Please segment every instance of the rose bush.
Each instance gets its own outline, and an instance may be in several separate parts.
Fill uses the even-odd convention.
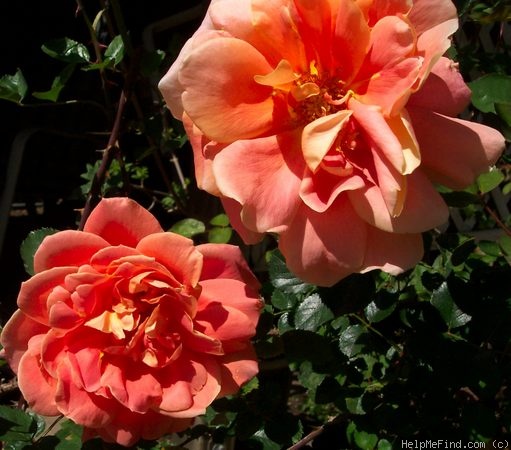
[[[260,285],[244,261],[238,248],[230,245],[205,244],[195,247],[190,239],[162,230],[155,218],[137,203],[126,198],[103,199],[91,214],[83,231],[62,231],[45,238],[34,256],[35,275],[22,284],[18,299],[19,308],[3,329],[1,340],[8,361],[17,374],[20,388],[30,407],[38,413],[49,416],[62,414],[84,427],[84,438],[99,435],[103,440],[129,446],[141,438],[152,439],[189,427],[193,418],[205,412],[205,408],[219,396],[234,393],[258,371],[256,356],[249,340],[254,334],[261,307],[257,291]]]
[[[257,242],[264,232],[279,233],[279,246],[291,270],[307,281],[329,286],[351,273],[379,268],[395,274],[414,265],[423,255],[421,233],[447,221],[449,210],[433,185],[440,184],[453,189],[464,188],[496,161],[504,147],[503,135],[489,127],[456,118],[469,102],[470,92],[452,61],[443,56],[458,25],[455,6],[448,0],[213,0],[201,27],[186,44],[159,86],[173,115],[183,120],[193,148],[198,186],[221,198],[234,226],[247,243]]]

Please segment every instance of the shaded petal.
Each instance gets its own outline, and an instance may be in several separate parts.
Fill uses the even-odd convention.
[[[437,25],[445,22],[451,19],[457,18],[457,11],[455,6],[451,1],[439,0],[414,0],[410,13],[408,14],[408,18],[414,26],[418,34],[421,34]]]
[[[255,244],[261,241],[265,234],[257,232],[246,227],[241,218],[242,205],[235,200],[227,197],[221,197],[222,204],[226,213],[229,217],[231,225],[241,237],[243,241],[247,244]]]
[[[298,32],[296,22],[297,18],[295,9],[292,0],[252,0],[250,4],[252,12],[251,16],[253,29],[258,33],[260,41],[256,48],[265,55],[269,62],[275,65],[282,59],[288,60],[296,71],[302,72],[308,69],[305,54],[304,44],[302,39]],[[239,0],[232,0],[236,2],[240,4]]]
[[[463,189],[473,182],[478,175],[488,170],[490,166],[494,164],[504,149],[505,143],[504,138],[497,130],[477,123],[449,117],[420,108],[412,107],[409,111],[417,138],[421,145],[422,161],[421,167],[432,181],[446,186],[453,189]]]
[[[409,23],[397,16],[387,16],[378,21],[371,31],[370,45],[363,64],[360,71],[357,76],[358,81],[372,76],[387,67],[393,66],[410,56],[415,49],[416,40],[416,36]]]
[[[251,345],[247,345],[246,348],[238,352],[228,354],[221,357],[221,370],[222,382],[221,391],[218,396],[231,395],[237,393],[242,385],[257,375],[258,371],[259,371],[256,353]]]
[[[353,175],[344,177],[332,174],[326,171],[321,170],[314,175],[309,169],[304,176],[300,188],[300,196],[303,201],[308,207],[317,212],[322,213],[328,209],[342,192],[350,190],[363,188],[365,185],[364,179],[358,175]]]
[[[259,52],[247,42],[233,38],[218,38],[207,41],[192,52],[185,60],[181,69],[179,79],[185,90],[182,95],[183,108],[196,126],[209,138],[218,142],[232,142],[239,139],[252,138],[270,130],[273,125],[273,111],[272,88],[254,82],[254,76],[266,74],[274,70]]]
[[[128,198],[115,197],[115,198],[102,199],[90,215],[84,227],[84,231],[99,235],[112,245],[125,245],[131,247],[135,247],[142,238],[153,233],[158,233],[163,231],[157,220],[151,213],[136,202]]]
[[[111,422],[98,429],[84,429],[84,441],[86,436],[95,437],[97,433],[105,442],[113,442],[128,447],[135,445],[140,439],[155,440],[166,434],[183,431],[192,426],[192,419],[174,419],[168,416],[149,411],[143,414],[135,413],[126,408],[120,408]]]
[[[362,272],[365,272],[376,269],[380,269],[388,273],[395,275],[399,274],[413,267],[423,257],[423,243],[421,234],[408,234],[388,233],[368,225],[367,230],[367,247]]]
[[[208,244],[197,245],[196,249],[203,255],[203,267],[200,280],[202,281],[212,279],[232,279],[242,281],[250,286],[256,293],[260,288],[260,284],[258,280],[251,271],[239,247],[233,245],[223,244]]]
[[[205,137],[196,126],[192,123],[190,118],[185,113],[183,116],[183,123],[191,145],[193,150],[195,173],[195,177],[198,188],[204,190],[213,195],[217,196],[221,195],[220,191],[217,186],[213,171],[212,164],[213,160],[217,153],[227,146],[224,144],[218,144]]]
[[[65,364],[61,364],[58,369],[58,379],[55,396],[55,401],[60,412],[78,424],[94,428],[102,427],[112,420],[115,416],[119,406],[117,402],[110,399],[89,393],[75,385],[72,378],[71,369]]]
[[[197,361],[192,361],[196,373],[204,371],[205,375],[205,380],[202,385],[195,387],[195,391],[193,397],[194,405],[186,410],[169,413],[170,417],[181,418],[189,418],[204,414],[206,409],[217,397],[221,388],[221,371],[216,359],[205,355],[200,355]]]
[[[423,66],[422,58],[417,57],[410,57],[392,66],[386,67],[370,78],[368,82],[360,87],[355,87],[357,99],[366,104],[371,105],[378,105],[385,116],[391,116],[399,113],[406,103],[409,97],[412,93],[418,79],[420,71]]]
[[[312,122],[307,124],[303,130],[302,135],[301,143],[303,155],[308,166],[311,171],[316,172],[323,159],[333,145],[341,130],[348,122],[352,112],[348,110],[344,110],[337,113],[318,118]]]
[[[0,342],[3,348],[4,355],[13,371],[17,373],[20,360],[27,350],[29,340],[33,337],[45,333],[50,329],[46,326],[33,320],[18,309],[11,317],[4,326],[1,333]]]
[[[237,201],[242,205],[241,220],[249,229],[260,232],[279,230],[291,221],[299,202],[298,192],[301,178],[304,168],[303,160],[299,152],[299,133],[286,133],[281,135],[251,140],[237,141],[216,156],[213,165],[215,176],[222,194]]]
[[[352,273],[358,271],[363,262],[366,245],[366,225],[357,215],[348,201],[342,195],[326,212],[318,213],[302,205],[290,227],[280,236],[279,247],[286,259],[286,263],[290,270],[305,281],[324,286],[329,286]]]
[[[434,65],[430,74],[420,90],[412,95],[406,107],[415,106],[434,111],[444,115],[455,116],[462,112],[470,102],[471,92],[458,70],[457,64],[445,57],[441,57],[438,62]]]
[[[99,250],[108,246],[110,244],[101,237],[95,234],[73,230],[65,230],[45,237],[34,255],[34,269],[36,273],[55,267],[62,266],[79,266],[88,263],[91,257]]]
[[[39,335],[30,340],[27,351],[20,360],[17,374],[19,387],[22,392],[25,399],[32,410],[41,415],[55,416],[60,414],[59,410],[55,401],[56,389],[56,381],[44,374],[44,370],[41,366],[40,359],[41,344],[44,336]]]
[[[433,228],[446,222],[450,213],[444,201],[424,174],[419,169],[407,176],[407,192],[405,202],[401,214],[397,217],[391,217],[381,191],[377,185],[364,190],[348,191],[348,195],[354,208],[360,217],[370,224],[384,231],[400,233],[419,233]]]
[[[64,285],[65,279],[67,275],[76,272],[76,267],[57,267],[37,274],[25,282],[22,283],[17,302],[20,309],[27,315],[33,319],[43,324],[48,324],[48,309],[47,300],[52,291],[60,286]]]
[[[136,248],[138,251],[147,256],[155,257],[157,261],[165,266],[179,282],[186,285],[195,286],[199,280],[202,267],[202,255],[195,248],[192,240],[174,233],[167,232],[154,234],[147,236],[140,241]]]
[[[402,145],[399,141],[397,136],[387,122],[380,109],[376,106],[370,105],[366,105],[354,99],[350,99],[349,106],[353,111],[353,115],[359,126],[359,130],[363,131],[366,138],[369,142],[369,147],[376,148],[400,173],[404,173],[406,166]]]
[[[205,320],[209,320],[208,315],[200,313],[213,303],[226,306],[240,311],[249,318],[251,325],[247,330],[238,330],[243,337],[247,332],[250,336],[255,333],[255,329],[263,306],[257,291],[253,291],[241,281],[225,279],[212,279],[208,280],[203,280],[201,283],[203,289],[198,304],[197,321],[201,318]],[[226,321],[231,320],[227,316]],[[220,310],[220,315],[224,315]]]
[[[408,13],[413,3],[412,0],[357,0],[358,3],[366,16],[368,20],[368,23],[372,28],[378,21],[386,16],[394,16]]]

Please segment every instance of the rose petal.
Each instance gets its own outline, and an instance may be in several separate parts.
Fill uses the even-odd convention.
[[[18,309],[3,327],[0,338],[0,342],[4,351],[4,355],[13,371],[17,374],[19,363],[21,358],[28,348],[28,343],[31,338],[38,335],[43,335],[48,331],[48,327],[30,318]]]
[[[242,204],[241,220],[249,229],[260,232],[283,229],[290,222],[298,206],[299,200],[298,192],[301,178],[304,168],[303,160],[294,152],[299,152],[299,134],[293,133],[252,140],[237,141],[216,156],[213,164],[213,168],[219,188],[223,195],[233,199]]]
[[[179,282],[194,287],[198,283],[202,267],[202,255],[195,248],[192,241],[189,239],[174,233],[166,232],[168,233],[158,233],[147,236],[140,241],[136,248],[139,252],[147,256],[155,257],[157,261],[165,266],[176,278]]]
[[[129,247],[135,247],[142,238],[151,234],[161,232],[162,229],[155,217],[136,202],[127,198],[116,197],[114,198],[102,199],[90,215],[84,227],[84,231],[98,235],[107,241],[112,245],[125,245]]]
[[[423,243],[421,234],[406,234],[388,233],[373,227],[369,226],[367,236],[367,247],[363,265],[365,272],[376,269],[380,269],[388,273],[395,275],[399,274],[406,270],[411,268],[422,258],[423,252]]]
[[[89,233],[72,230],[66,230],[46,237],[42,242],[34,255],[34,271],[38,273],[54,267],[63,266],[79,266],[88,263],[91,257],[99,250],[108,246],[110,244],[99,236]]]
[[[497,130],[477,123],[449,117],[417,107],[412,107],[409,111],[417,138],[421,145],[422,161],[422,169],[433,182],[439,183],[453,189],[463,189],[473,182],[478,175],[488,170],[497,160],[504,148],[505,144],[504,138]]]
[[[28,349],[20,359],[18,370],[18,384],[29,406],[38,414],[50,416],[56,416],[60,413],[55,400],[56,392],[56,384],[54,380],[44,374],[40,364],[40,359],[41,343],[43,339],[43,335],[38,335],[31,339],[28,345]]]
[[[270,130],[273,125],[273,101],[271,97],[272,89],[255,82],[253,76],[258,75],[265,75],[273,70],[261,54],[249,44],[241,40],[232,38],[216,38],[208,41],[197,48],[186,58],[181,69],[179,79],[184,88],[182,99],[184,109],[195,125],[210,139],[221,143],[232,142],[238,139],[252,138]],[[206,72],[203,67],[209,68]]]
[[[260,284],[258,280],[251,271],[241,252],[240,248],[234,245],[222,244],[201,244],[195,248],[203,255],[203,267],[200,280],[202,281],[212,279],[232,279],[242,281],[252,288],[256,293],[260,288]]]
[[[19,307],[26,315],[43,324],[48,324],[48,307],[47,303],[48,297],[54,289],[58,288],[63,284],[67,275],[76,272],[76,267],[55,267],[35,275],[27,281],[22,283],[17,302]]]
[[[358,270],[363,262],[366,244],[366,227],[364,223],[357,215],[344,196],[338,198],[330,208],[323,213],[318,213],[302,205],[290,227],[280,236],[279,247],[286,259],[287,266],[297,275],[304,280],[316,284],[327,286],[333,285],[340,279]]]
[[[449,214],[446,204],[425,175],[418,169],[406,178],[407,182],[407,190],[405,202],[400,215],[396,217],[391,217],[381,191],[378,186],[348,192],[351,203],[359,216],[371,225],[388,232],[403,233],[419,233],[441,225],[447,221]]]

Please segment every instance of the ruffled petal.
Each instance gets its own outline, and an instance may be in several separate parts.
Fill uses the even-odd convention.
[[[153,233],[158,233],[163,231],[157,220],[151,213],[136,202],[128,198],[115,197],[113,198],[102,199],[90,215],[84,227],[84,231],[98,235],[107,241],[112,245],[125,245],[131,247],[135,247],[142,238]]]
[[[430,29],[440,24],[453,19],[457,19],[457,13],[455,5],[451,1],[441,0],[413,0],[413,6],[408,14],[408,18],[414,26],[417,33],[421,34]]]
[[[99,250],[110,245],[107,241],[101,237],[95,234],[73,230],[65,230],[52,235],[47,236],[41,243],[34,256],[34,271],[37,273],[54,267],[65,266],[79,266],[88,263],[91,257]]]
[[[434,111],[441,114],[454,117],[463,111],[470,104],[471,91],[465,83],[454,62],[442,56],[434,66],[426,81],[418,92],[414,93],[410,98],[406,107],[415,106]]]
[[[421,168],[433,182],[439,183],[453,189],[463,189],[472,183],[478,175],[488,170],[496,161],[504,149],[505,143],[504,137],[497,130],[477,123],[449,117],[422,108],[410,107],[409,111],[414,129],[421,146],[422,162]]]
[[[358,216],[344,196],[339,198],[328,210],[322,213],[318,213],[302,205],[291,226],[280,236],[279,247],[286,259],[286,264],[294,273],[305,281],[324,286],[329,286],[352,273],[358,271],[363,262],[366,245],[366,225]]]
[[[194,248],[193,241],[189,239],[174,233],[166,232],[168,233],[158,233],[147,236],[140,241],[136,248],[141,253],[146,256],[155,257],[158,262],[164,265],[177,280],[183,284],[194,287],[198,283],[202,267],[202,254]]]
[[[247,244],[255,244],[259,242],[264,238],[264,234],[250,229],[245,226],[241,219],[242,205],[235,200],[227,197],[221,197],[222,204],[224,209],[226,213],[229,217],[231,225],[235,231],[239,234],[243,241]]]
[[[369,226],[367,229],[367,246],[363,264],[364,268],[361,272],[366,272],[376,269],[380,269],[388,273],[395,275],[399,274],[413,267],[423,257],[423,243],[421,234],[408,234],[388,233],[376,228]]]
[[[28,316],[44,325],[48,325],[48,298],[53,291],[60,288],[64,283],[66,276],[77,271],[77,267],[56,267],[35,275],[27,281],[22,283],[17,302],[20,309]]]
[[[198,304],[197,320],[206,320],[213,319],[219,325],[220,317],[214,317],[215,311],[211,309],[211,305],[227,306],[233,309],[240,311],[249,319],[250,325],[244,330],[239,329],[240,336],[247,334],[250,338],[254,334],[261,310],[263,305],[257,291],[252,291],[243,283],[237,280],[221,279],[212,279],[208,280],[203,280],[201,283],[203,289]],[[231,319],[218,309],[219,316],[223,316],[227,322]],[[209,309],[209,313],[201,312]]]
[[[40,359],[41,344],[44,336],[38,335],[30,340],[27,351],[20,360],[18,371],[18,382],[20,389],[23,393],[25,399],[32,410],[41,415],[54,416],[61,414],[55,401],[56,391],[56,383],[52,378],[44,376],[43,369],[41,368]]]
[[[257,356],[252,346],[247,346],[246,348],[238,352],[228,354],[221,358],[222,378],[222,388],[219,397],[235,394],[240,388],[244,384],[255,376],[256,376],[259,370],[257,360]]]
[[[364,189],[353,191],[347,193],[355,210],[361,218],[371,225],[388,232],[403,233],[418,233],[429,230],[446,222],[450,213],[445,203],[426,176],[419,169],[406,177],[407,183],[406,198],[400,216],[392,217],[379,187],[375,186]]]
[[[266,74],[274,70],[258,51],[248,43],[238,39],[221,37],[207,41],[192,52],[184,61],[178,78],[184,89],[182,100],[184,109],[193,122],[209,139],[222,143],[232,142],[239,139],[253,138],[270,130],[273,126],[273,111],[272,88],[254,82],[254,76]]]
[[[234,245],[222,244],[203,244],[195,247],[203,256],[203,266],[200,281],[212,279],[230,279],[242,281],[250,286],[256,293],[260,287],[258,279],[254,276],[241,252],[240,248]]]
[[[237,141],[216,156],[213,164],[213,168],[218,185],[223,195],[237,201],[242,205],[241,220],[249,229],[260,232],[280,230],[289,224],[298,206],[299,200],[298,192],[304,168],[304,163],[299,153],[299,133],[287,133],[277,136],[273,136],[251,140]]]
[[[302,133],[301,144],[303,155],[308,166],[311,171],[316,172],[324,158],[336,140],[342,128],[349,122],[352,112],[348,110],[344,110],[337,113],[318,118],[305,126]]]

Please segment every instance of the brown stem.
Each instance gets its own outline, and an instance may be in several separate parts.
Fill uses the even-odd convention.
[[[334,424],[338,423],[343,422],[349,418],[352,414],[344,414],[335,418],[329,422],[314,430],[308,434],[303,438],[295,444],[288,448],[287,450],[296,450],[300,449],[316,438],[324,432],[326,428]]]
[[[480,201],[484,203],[483,204],[485,210],[493,219],[497,224],[506,234],[506,235],[511,236],[511,229],[504,224],[495,211],[494,211],[485,203],[483,199]]]
[[[101,194],[102,186],[104,182],[109,168],[112,161],[116,156],[119,150],[117,143],[120,130],[121,121],[126,103],[126,96],[124,90],[121,93],[115,119],[108,143],[103,155],[100,165],[92,180],[91,188],[87,198],[85,206],[82,212],[80,224],[78,229],[83,230],[85,223],[93,209],[99,202],[101,198]]]

